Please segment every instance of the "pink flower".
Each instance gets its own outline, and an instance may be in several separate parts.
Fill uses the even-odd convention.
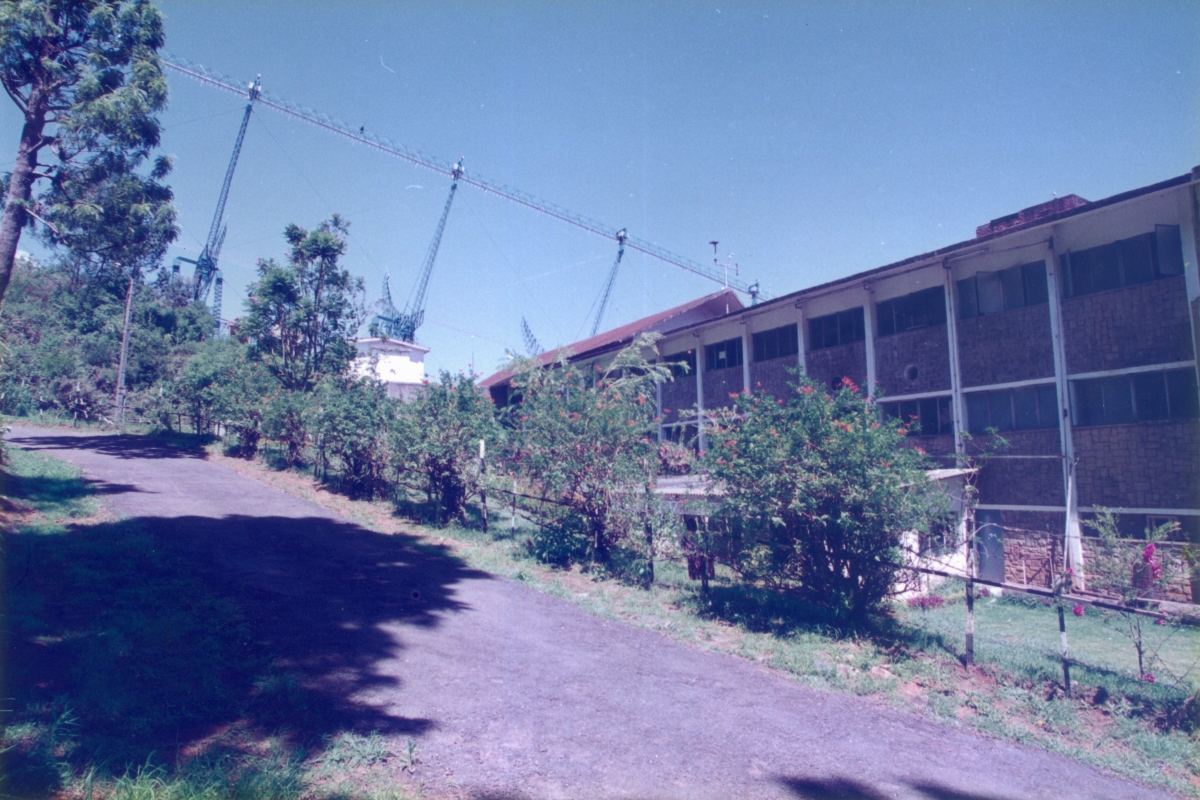
[[[1160,619],[1156,620],[1156,625],[1162,626],[1166,625],[1166,621],[1165,620],[1160,618]]]
[[[1150,673],[1146,673],[1143,677],[1143,680],[1148,683],[1155,683],[1156,679],[1154,675]]]
[[[1142,557],[1145,562],[1150,562],[1155,555],[1156,547],[1154,543],[1149,543],[1143,551]]]
[[[1081,618],[1084,614],[1084,607],[1081,603],[1074,606],[1073,611],[1074,615]]]

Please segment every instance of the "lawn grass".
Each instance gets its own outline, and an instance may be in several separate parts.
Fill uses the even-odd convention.
[[[379,737],[348,732],[300,742],[282,724],[278,730],[250,723],[304,704],[303,693],[275,668],[272,653],[248,638],[240,607],[195,580],[185,564],[163,552],[136,520],[120,520],[105,512],[76,468],[45,455],[9,448],[9,461],[0,474],[0,492],[7,500],[3,529],[4,602],[4,725],[0,739],[0,796],[192,800],[227,798],[352,798],[402,800],[419,796],[418,784],[391,780],[396,769],[413,762],[413,752],[392,753],[380,746]]]
[[[849,692],[989,735],[1049,750],[1183,795],[1200,797],[1200,736],[1189,733],[1188,702],[1200,684],[1196,670],[1187,671],[1200,656],[1200,629],[1183,626],[1153,627],[1151,632],[1168,672],[1154,685],[1138,680],[1132,646],[1122,634],[1119,617],[1089,609],[1082,618],[1069,616],[1068,628],[1075,693],[1069,698],[1062,692],[1056,610],[1021,596],[980,598],[976,602],[976,668],[968,670],[961,665],[965,612],[960,582],[942,587],[948,601],[939,610],[919,611],[896,603],[890,617],[869,629],[847,630],[827,613],[782,594],[746,586],[721,569],[705,597],[680,562],[658,561],[655,584],[647,589],[619,569],[557,568],[536,561],[524,542],[530,531],[519,525],[513,532],[506,512],[492,509],[492,532],[457,525],[435,528],[402,517],[391,502],[353,501],[326,490],[301,470],[272,471],[260,464],[229,458],[224,463],[384,533],[412,533],[432,545],[447,546],[470,566],[526,583],[535,589],[566,599],[596,615],[652,629],[699,648],[735,655],[782,671],[797,681],[820,690]],[[410,514],[420,503],[405,503]]]

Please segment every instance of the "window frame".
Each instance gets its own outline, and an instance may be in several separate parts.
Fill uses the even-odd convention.
[[[705,373],[712,372],[743,366],[744,361],[743,345],[741,336],[705,345]],[[714,362],[718,360],[716,357],[719,352],[725,353],[725,363],[717,367]]]
[[[946,324],[945,291],[944,286],[935,286],[883,301],[875,305],[876,323],[876,339],[907,332]],[[901,320],[905,321],[905,326],[901,327]],[[937,303],[932,300],[936,295]]]
[[[1200,419],[1200,388],[1197,384],[1195,368],[1184,367],[1175,369],[1149,370],[1092,378],[1069,380],[1070,412],[1073,427],[1088,427]],[[1149,386],[1148,376],[1161,375],[1164,388],[1167,413],[1166,417],[1142,411],[1142,405],[1149,406],[1149,401],[1139,405],[1137,385]],[[1142,392],[1143,401],[1150,399]]]
[[[1156,224],[1151,231],[1079,250],[1066,252],[1060,256],[1060,263],[1064,298],[1072,298],[1139,285],[1183,274],[1182,233],[1179,225]],[[1149,252],[1148,272],[1137,268],[1139,251]],[[1110,275],[1105,274],[1110,270],[1114,272]]]
[[[806,344],[807,350],[811,352],[865,340],[865,309],[862,305],[845,310],[807,319],[809,335]],[[833,337],[837,341],[827,342],[826,327],[833,322]],[[850,331],[852,338],[844,339],[841,332],[846,329]]]
[[[799,332],[797,323],[792,323],[767,330],[751,333],[751,346],[753,357],[753,363],[759,363],[799,355]],[[773,350],[775,354],[769,354]]]

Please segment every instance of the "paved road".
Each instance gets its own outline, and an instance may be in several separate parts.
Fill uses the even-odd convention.
[[[1038,750],[992,740],[854,698],[809,690],[746,662],[689,648],[652,632],[593,617],[573,605],[516,583],[467,569],[451,558],[399,536],[382,536],[204,459],[133,437],[90,437],[16,427],[9,438],[20,447],[40,449],[81,467],[117,513],[142,519],[164,543],[187,555],[198,576],[242,602],[253,629],[320,697],[317,728],[378,730],[401,741],[415,737],[422,761],[417,774],[431,790],[448,789],[477,798],[627,797],[632,798],[897,798],[997,800],[1001,798],[1145,798],[1170,796]]]

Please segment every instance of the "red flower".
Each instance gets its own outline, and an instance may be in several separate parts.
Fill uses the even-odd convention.
[[[1150,673],[1146,673],[1142,678],[1145,682],[1150,683],[1155,683],[1156,679],[1154,675]]]
[[[1081,604],[1077,604],[1073,609],[1074,616],[1081,617],[1084,615],[1084,606]]]
[[[1145,548],[1142,555],[1143,561],[1149,562],[1153,559],[1156,550],[1156,546],[1154,543],[1150,543]]]

